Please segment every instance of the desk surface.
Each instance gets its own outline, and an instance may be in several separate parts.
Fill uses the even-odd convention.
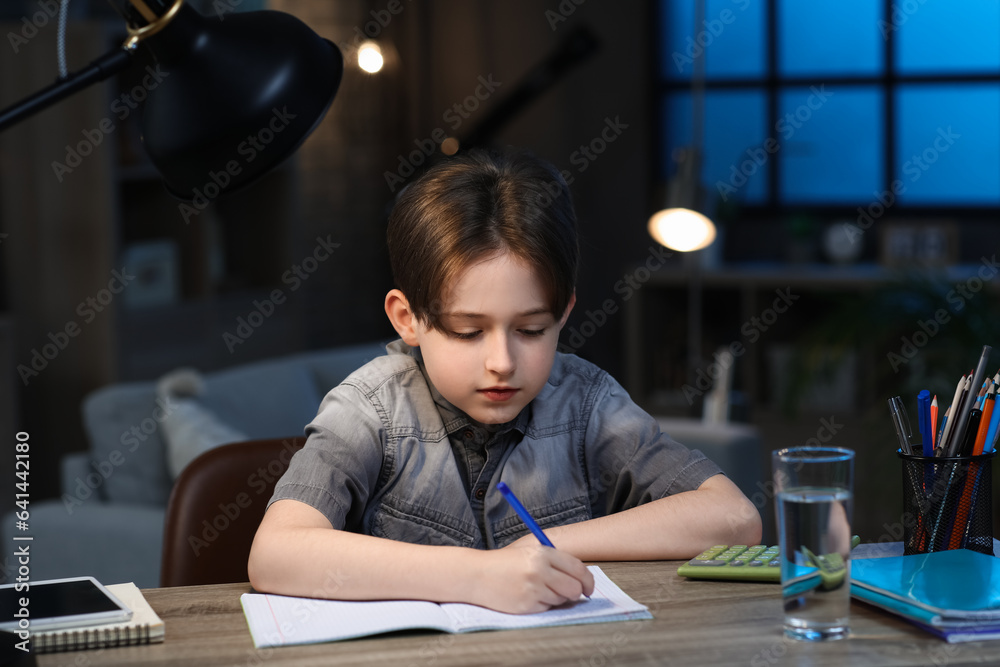
[[[780,629],[782,614],[777,584],[695,581],[676,576],[678,561],[665,562],[600,564],[609,577],[631,596],[650,607],[655,620],[462,634],[409,633],[331,643],[254,650],[238,598],[250,590],[249,583],[143,590],[145,597],[167,624],[165,644],[38,656],[38,665],[174,665],[186,667],[208,665],[350,665],[436,667],[483,665],[596,665],[748,665],[753,666],[800,665],[840,667],[844,665],[956,665],[1000,663],[1000,641],[950,645],[891,616],[856,601],[852,602],[851,638],[823,644],[800,643],[785,639]]]

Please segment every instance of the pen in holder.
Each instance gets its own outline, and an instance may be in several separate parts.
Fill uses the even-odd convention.
[[[904,555],[916,554],[964,548],[993,556],[992,509],[992,460],[997,455],[995,451],[975,456],[943,457],[909,455],[899,451],[902,467],[903,499]]]

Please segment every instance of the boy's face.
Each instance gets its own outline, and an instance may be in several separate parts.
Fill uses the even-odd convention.
[[[434,385],[448,401],[480,423],[497,424],[512,420],[544,388],[555,357],[559,333],[575,301],[575,296],[559,321],[549,311],[549,302],[542,284],[531,269],[510,255],[500,255],[471,265],[463,271],[445,297],[440,321],[444,332],[430,328],[413,317],[411,341],[404,335],[404,342],[420,347],[427,372]]]

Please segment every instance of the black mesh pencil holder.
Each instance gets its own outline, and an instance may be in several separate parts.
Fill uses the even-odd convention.
[[[964,548],[993,556],[992,509],[992,460],[997,455],[995,451],[978,456],[954,457],[925,457],[898,453],[902,461],[904,554],[908,555]]]

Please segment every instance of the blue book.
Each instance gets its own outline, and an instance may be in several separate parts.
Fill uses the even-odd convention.
[[[976,628],[998,630],[1000,626],[1000,558],[964,549],[958,549],[917,555],[851,560],[852,595],[920,623],[939,628],[970,630]]]
[[[906,621],[920,629],[952,643],[983,640],[1000,639],[1000,621],[943,620],[941,616],[862,587],[852,585],[852,596],[868,604],[896,614]]]

